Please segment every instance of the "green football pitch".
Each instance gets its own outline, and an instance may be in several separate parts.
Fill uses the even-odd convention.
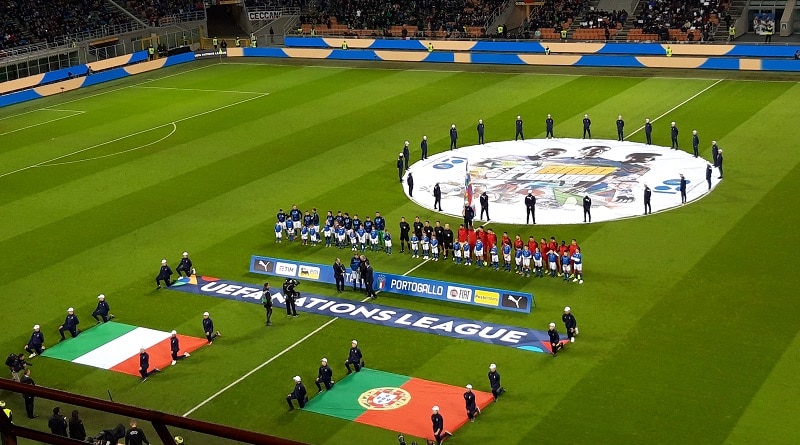
[[[317,444],[396,444],[394,432],[309,412],[288,412],[284,398],[300,374],[311,392],[320,357],[328,357],[338,380],[351,338],[358,338],[369,367],[402,375],[487,391],[487,365],[496,362],[508,392],[447,442],[454,444],[607,443],[710,444],[799,443],[795,414],[800,406],[796,371],[800,363],[800,318],[792,256],[799,247],[800,134],[794,126],[800,95],[797,82],[695,77],[693,72],[668,72],[669,77],[634,77],[623,71],[568,71],[563,73],[455,71],[453,67],[318,66],[198,62],[0,110],[0,323],[4,331],[0,352],[20,352],[34,324],[41,324],[51,346],[69,305],[89,328],[97,294],[104,292],[119,322],[202,337],[201,313],[208,310],[224,337],[144,383],[131,376],[42,357],[33,358],[32,376],[42,385],[106,399],[108,389],[116,401]],[[288,320],[277,311],[273,325],[265,328],[261,306],[155,289],[154,279],[162,257],[175,267],[182,251],[189,251],[199,273],[256,284],[265,278],[247,273],[249,255],[258,254],[322,263],[332,263],[335,251],[274,242],[273,231],[276,210],[292,206],[365,214],[381,211],[395,231],[400,217],[436,220],[438,216],[408,201],[398,183],[395,161],[405,139],[412,142],[414,160],[421,135],[428,134],[431,154],[447,150],[449,124],[459,124],[463,142],[474,142],[474,122],[485,120],[487,141],[512,139],[516,114],[526,119],[526,136],[542,138],[546,113],[555,115],[557,136],[579,137],[581,115],[592,115],[594,137],[615,139],[618,113],[635,129],[647,117],[657,119],[654,144],[669,146],[668,121],[678,121],[686,148],[691,127],[700,131],[702,155],[709,159],[712,138],[726,151],[726,178],[705,199],[653,216],[605,223],[532,227],[493,225],[495,231],[579,241],[584,253],[586,281],[582,286],[416,260],[406,255],[372,255],[376,270],[424,277],[532,292],[539,307],[527,315],[382,294],[380,304],[539,329],[560,318],[564,305],[572,306],[582,332],[577,342],[558,357],[307,314]],[[20,396],[1,393],[20,424],[44,429],[53,402],[37,400],[38,419],[26,420]],[[90,433],[126,420],[100,413],[83,413]],[[331,295],[334,287],[303,283],[300,291]],[[189,444],[231,443],[186,433]],[[630,140],[644,142],[641,131]]]

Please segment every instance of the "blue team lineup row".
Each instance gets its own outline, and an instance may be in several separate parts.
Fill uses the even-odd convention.
[[[513,242],[505,231],[498,246],[497,236],[491,228],[479,227],[475,229],[460,225],[456,236],[447,222],[443,227],[438,220],[434,228],[428,220],[423,223],[417,215],[411,225],[402,217],[400,223],[400,253],[404,253],[407,245],[413,258],[436,261],[449,258],[451,253],[454,264],[470,266],[474,263],[479,269],[485,267],[509,272],[513,269],[517,274],[527,277],[562,277],[563,281],[583,283],[582,254],[575,239],[569,246],[563,240],[560,246],[553,236],[549,243],[542,237],[540,244],[531,236],[527,243],[523,243],[519,234]],[[377,211],[374,219],[368,216],[362,221],[357,214],[350,216],[348,212],[338,211],[336,215],[329,210],[324,218],[324,226],[319,230],[323,220],[315,208],[310,211],[301,212],[294,204],[288,214],[279,208],[275,225],[275,243],[281,243],[285,233],[289,243],[299,238],[303,245],[333,247],[340,249],[349,247],[353,252],[382,251],[392,255],[392,236],[386,228],[386,219]]]

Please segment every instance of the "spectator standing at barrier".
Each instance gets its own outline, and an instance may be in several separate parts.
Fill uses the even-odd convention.
[[[486,215],[485,221],[490,221],[489,212],[489,198],[487,192],[483,191],[479,197],[479,201],[481,210],[479,219],[483,220],[484,212]]]
[[[160,372],[160,368],[154,368],[150,371],[149,362],[149,354],[144,347],[141,347],[139,357],[139,372],[141,376],[140,382],[145,382],[149,376],[156,372]]]
[[[257,37],[255,33],[251,33],[250,40],[250,47],[252,48],[256,48],[257,46]]]
[[[525,198],[526,214],[526,224],[530,224],[531,220],[534,225],[536,224],[535,217],[535,210],[536,198],[530,190]]]
[[[583,215],[585,224],[587,222],[591,223],[591,210],[592,202],[591,198],[587,195],[585,195],[583,199]],[[588,217],[588,222],[587,220]]]
[[[69,437],[77,440],[84,441],[86,438],[86,434],[85,427],[82,420],[80,419],[78,410],[74,410],[71,412],[71,416],[68,422],[69,432]]]
[[[476,403],[475,395],[472,391],[472,385],[467,383],[466,387],[466,391],[463,395],[465,402],[465,406],[469,420],[470,422],[474,422],[475,416],[480,413],[480,411]]]
[[[616,122],[618,141],[623,141],[624,137],[624,120],[623,120],[621,115],[619,115],[617,120]]]
[[[556,325],[553,321],[549,325],[548,335],[552,353],[551,351],[553,357],[556,357],[559,350],[563,349],[563,344],[561,343],[560,336],[556,329]]]
[[[671,141],[672,145],[671,148],[678,150],[679,148],[678,137],[679,131],[677,127],[675,122],[671,122]]]
[[[553,128],[554,126],[554,121],[551,116],[551,114],[548,114],[545,122],[546,126],[546,139],[549,138],[554,138]]]
[[[172,360],[171,365],[176,365],[177,361],[190,356],[189,352],[184,352],[183,354],[179,354],[180,348],[179,340],[177,336],[177,333],[174,329],[171,333],[170,342],[170,347]]]
[[[771,22],[767,25],[765,35],[765,43],[771,43],[773,34],[774,34],[774,27]]]
[[[681,203],[682,205],[686,203],[687,199],[687,182],[683,174],[680,174],[679,190],[680,192],[681,199]]]
[[[350,365],[353,365],[356,372],[360,372],[361,368],[363,365],[363,356],[361,351],[358,347],[358,343],[355,339],[351,341],[351,347],[349,351],[347,360],[345,361],[345,365],[347,369],[347,375],[351,374],[352,372]]]
[[[167,259],[162,259],[159,273],[156,279],[157,285],[157,289],[161,289],[161,281],[164,281],[166,286],[168,287],[172,285],[171,276],[173,273],[172,269],[167,265]]]
[[[515,142],[518,138],[524,140],[523,127],[523,122],[521,118],[522,117],[518,115],[516,120],[515,123]]]
[[[60,407],[53,407],[53,414],[48,421],[48,426],[51,432],[51,434],[59,436],[68,437],[68,430],[67,432],[68,425],[67,418],[60,413]]]
[[[74,308],[70,307],[67,312],[67,315],[64,322],[62,324],[58,329],[61,338],[60,341],[64,341],[65,339],[64,331],[70,332],[72,338],[75,338],[79,333],[78,327],[79,321],[78,317],[74,313]]]
[[[266,326],[271,326],[271,318],[273,311],[273,304],[272,295],[269,283],[265,281],[262,291],[262,296],[261,300],[262,304],[265,309],[266,313]]]
[[[150,445],[150,443],[146,437],[144,431],[137,426],[137,422],[134,418],[130,422],[130,429],[126,432],[125,437],[125,445],[141,445],[143,444]]]
[[[30,354],[28,358],[32,358],[42,353],[45,348],[44,343],[45,339],[43,334],[40,329],[40,325],[36,324],[33,328],[33,331],[27,344],[26,344],[24,349]]]
[[[452,433],[444,429],[444,420],[442,416],[439,412],[439,406],[432,406],[432,413],[431,417],[434,436],[436,443],[436,445],[440,445],[443,440],[447,437],[452,436]]]
[[[717,166],[719,171],[719,175],[718,179],[722,179],[723,177],[723,150],[720,149],[718,153],[717,160]]]
[[[428,136],[424,135],[420,144],[421,154],[421,158],[422,160],[426,160],[428,156],[428,144],[427,137]]]
[[[480,145],[484,144],[484,138],[485,126],[482,119],[479,119],[477,127],[478,140],[478,144]]]
[[[497,401],[500,395],[507,391],[503,388],[501,384],[501,378],[499,372],[497,372],[496,364],[492,363],[489,367],[488,377],[490,384],[491,391],[495,402]]]
[[[221,48],[221,53],[225,53],[228,45],[226,40],[224,38],[221,42],[220,46]]]
[[[275,33],[273,28],[274,27],[270,26],[269,31],[270,41],[270,45],[274,44],[274,37]]]
[[[286,399],[289,406],[289,411],[292,411],[294,408],[292,400],[297,400],[299,408],[304,408],[308,400],[306,388],[302,383],[300,376],[295,376],[293,379],[295,383],[295,386],[291,393],[287,395]]]
[[[96,308],[92,314],[93,318],[96,320],[97,324],[101,324],[100,318],[102,318],[102,324],[114,318],[114,314],[110,314],[110,307],[105,298],[104,294],[100,294],[97,298],[98,300]]]
[[[38,417],[34,412],[35,396],[27,393],[23,393],[22,396],[23,396],[26,412],[28,418],[31,419]],[[20,381],[23,384],[27,384],[32,386],[36,386],[36,385],[30,374],[31,374],[30,369],[26,369]]]
[[[586,139],[587,135],[591,140],[591,121],[589,118],[588,114],[585,114],[582,123],[583,121],[583,139]]]
[[[337,293],[341,293],[344,291],[345,283],[345,277],[346,271],[345,267],[341,262],[340,258],[336,258],[333,267],[334,276],[336,285]]]
[[[399,180],[402,184],[403,180],[404,168],[405,163],[404,162],[403,152],[399,153],[398,158],[396,162],[396,164],[398,171]]]
[[[212,40],[212,44],[215,51],[215,52],[218,50],[219,44],[218,38],[215,36]]]
[[[455,123],[451,125],[450,134],[450,150],[456,149],[457,147],[457,143],[458,135]]]
[[[652,213],[651,202],[652,192],[648,185],[646,184],[645,183],[644,190],[644,197],[645,215],[650,214]]]
[[[693,154],[695,158],[698,158],[699,154],[699,141],[700,143],[699,137],[697,133],[697,130],[692,130],[692,140]]]
[[[711,164],[707,164],[706,171],[706,179],[708,187],[708,190],[710,190],[712,186],[712,181],[711,183],[712,175],[712,168]]]
[[[147,49],[148,53],[148,58],[150,61],[154,60],[155,56],[155,49],[152,44],[153,43],[150,43]]]
[[[241,46],[241,40],[239,36],[238,35],[235,39],[235,47],[240,48]]]
[[[736,32],[735,27],[732,23],[728,28],[728,41],[733,42],[735,38],[735,34]]]
[[[212,344],[214,339],[221,336],[220,332],[214,329],[214,325],[213,321],[210,317],[209,312],[204,312],[202,322],[204,333],[207,339],[209,345]]]
[[[406,177],[406,183],[408,188],[408,192],[410,197],[413,197],[413,190],[414,182],[413,177],[411,172],[409,171]]]
[[[644,129],[646,138],[646,144],[651,146],[652,142],[651,136],[652,134],[652,125],[649,118],[645,119]]]
[[[441,202],[441,189],[439,183],[437,182],[434,187],[433,191],[434,199],[434,210],[442,211]]]
[[[334,382],[332,379],[333,375],[333,371],[328,365],[327,358],[321,358],[321,364],[318,370],[318,376],[315,380],[315,384],[318,389],[318,393],[322,392],[322,384],[324,385],[326,390],[330,390],[334,387]]]
[[[403,157],[405,170],[407,171],[409,167],[410,153],[409,145],[409,141],[405,141],[403,149],[402,154]]]
[[[189,256],[188,252],[184,251],[182,255],[179,265],[175,268],[179,278],[181,277],[183,272],[187,277],[194,275],[193,264]]]
[[[564,313],[562,316],[562,320],[565,325],[565,329],[570,342],[575,343],[575,336],[578,332],[577,322],[574,316],[571,312],[571,308],[568,306],[564,308]]]

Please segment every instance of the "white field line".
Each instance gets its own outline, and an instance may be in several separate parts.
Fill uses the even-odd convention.
[[[313,331],[286,348],[254,368],[239,378],[218,391],[188,411],[181,416],[186,417],[190,415],[198,409],[210,402],[214,399],[256,372],[263,368],[275,360],[293,349],[340,318],[341,317],[335,317],[317,328]],[[402,275],[405,276],[415,270],[430,260],[425,260]],[[360,301],[363,303],[367,301],[371,298],[368,297]],[[376,294],[380,292],[379,290]]]
[[[90,150],[116,142],[151,131],[156,129],[174,125],[178,123],[211,113],[212,113],[244,103],[267,96],[270,93],[263,93],[260,95],[249,98],[199,113],[183,118],[171,122],[133,133],[108,141],[88,147],[63,155],[5,173],[0,174],[0,178],[7,176],[33,168],[39,167],[45,164],[49,164],[56,161]]]
[[[172,87],[145,86],[144,86],[138,86],[137,88],[145,89],[168,90],[178,91],[195,92],[205,92],[220,93],[243,94],[264,94],[264,92],[244,91],[225,90],[205,89],[184,88]]]
[[[89,158],[71,161],[67,161],[49,164],[49,163],[39,165],[38,167],[50,167],[91,161],[110,157],[138,150],[161,142],[172,136],[177,130],[177,125],[172,122],[172,130],[166,135],[158,140],[123,151]]]
[[[712,84],[706,87],[697,93],[680,103],[664,113],[658,116],[650,121],[651,123],[656,121],[674,111],[702,94],[720,83],[726,79],[718,79]],[[644,129],[644,125],[643,125],[637,129],[623,138],[626,140],[635,134]]]
[[[3,136],[33,128],[50,123],[77,116],[86,113],[83,111],[74,111],[75,114],[68,115],[34,124],[23,127],[18,128],[4,133],[0,133],[0,136]]]

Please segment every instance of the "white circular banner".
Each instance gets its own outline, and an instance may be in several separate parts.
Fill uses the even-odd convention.
[[[476,225],[480,215],[479,196],[485,191],[488,195],[490,219],[497,223],[526,224],[525,198],[530,190],[536,198],[536,224],[568,224],[583,223],[583,200],[587,195],[591,200],[591,217],[593,222],[615,220],[644,214],[645,184],[652,190],[651,204],[653,213],[681,206],[679,187],[681,174],[685,175],[687,202],[697,199],[711,191],[706,179],[707,161],[680,150],[634,142],[586,139],[533,139],[522,141],[506,141],[466,147],[437,154],[409,166],[414,180],[413,201],[426,208],[434,210],[433,186],[438,182],[442,193],[442,213],[461,217],[469,182],[472,186],[472,204],[476,211]],[[719,172],[714,168],[712,172],[711,189],[718,183]],[[408,188],[404,184],[404,191],[408,196]]]

